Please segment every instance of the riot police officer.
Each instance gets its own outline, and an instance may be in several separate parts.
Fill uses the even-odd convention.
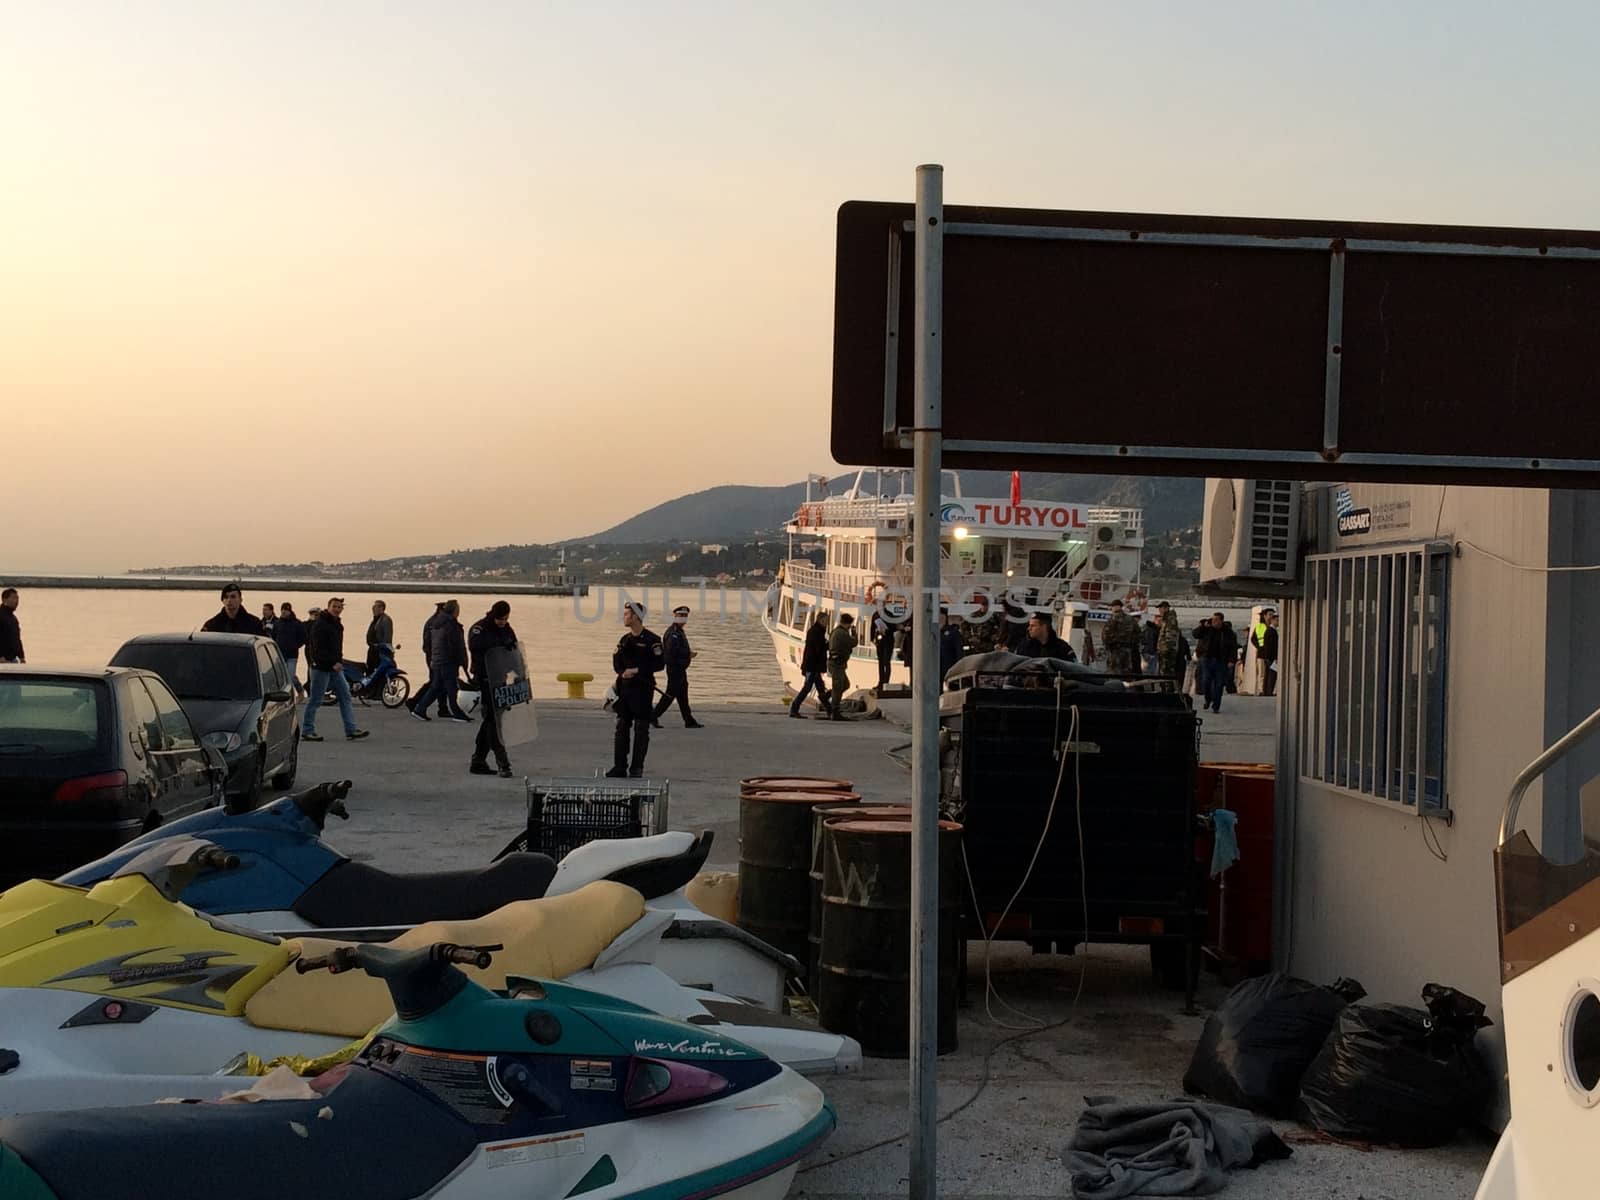
[[[615,710],[614,765],[606,774],[610,778],[642,777],[652,718],[655,673],[664,668],[664,648],[660,637],[643,626],[644,606],[635,600],[623,605],[625,632],[619,641],[613,656],[613,666],[617,673]]]

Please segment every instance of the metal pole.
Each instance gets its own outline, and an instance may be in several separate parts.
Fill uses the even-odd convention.
[[[925,164],[916,169],[914,425],[914,589],[916,597],[913,632],[911,964],[910,1048],[911,1130],[909,1182],[912,1200],[933,1200],[937,1195],[937,1161],[938,877],[937,830],[939,793],[938,728],[939,661],[937,616],[940,579],[940,490],[942,443],[942,265],[943,237],[942,166]]]

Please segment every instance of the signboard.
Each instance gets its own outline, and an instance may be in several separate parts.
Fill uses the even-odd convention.
[[[1081,472],[1593,487],[1600,467],[1600,352],[1600,233],[980,208],[945,207],[943,231],[942,420],[943,466]],[[850,465],[911,465],[914,235],[911,204],[849,202],[838,212],[832,440],[833,457]]]

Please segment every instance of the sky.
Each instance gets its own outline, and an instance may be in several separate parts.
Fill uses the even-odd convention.
[[[828,467],[834,213],[846,199],[912,200],[917,163],[942,162],[946,203],[1574,228],[1600,226],[1599,8],[1565,3],[943,3],[408,3],[396,0],[0,3],[0,572],[90,571],[202,562],[334,561],[583,536],[663,500],[720,483],[787,483]]]

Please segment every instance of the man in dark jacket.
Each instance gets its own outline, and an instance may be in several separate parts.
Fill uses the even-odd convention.
[[[202,630],[207,632],[240,633],[264,636],[261,620],[243,608],[241,587],[235,583],[230,583],[221,589],[222,610],[203,624]]]
[[[315,722],[324,694],[331,689],[336,697],[347,740],[356,740],[368,737],[368,732],[357,728],[348,684],[343,671],[343,629],[341,617],[344,606],[344,598],[332,597],[312,624],[309,633],[309,659],[308,700],[302,722],[302,741],[319,742],[324,739],[315,732]]]
[[[939,641],[940,673],[941,682],[945,679],[956,662],[965,656],[965,645],[959,622],[950,622],[948,609],[941,608]]]
[[[512,778],[512,773],[507,752],[499,733],[487,658],[491,651],[498,648],[508,649],[517,646],[517,637],[509,621],[511,606],[502,600],[494,603],[482,619],[473,625],[467,635],[467,645],[470,653],[472,682],[479,689],[481,718],[473,755],[469,763],[469,773],[482,775],[496,773],[487,764],[491,752],[497,761],[499,777]],[[437,643],[445,637],[439,626],[435,626],[434,637]]]
[[[1194,652],[1197,659],[1197,674],[1205,709],[1220,713],[1220,705],[1237,651],[1237,642],[1225,625],[1224,615],[1218,611],[1210,620],[1196,627]]]
[[[687,695],[687,669],[697,653],[690,647],[685,628],[690,612],[688,605],[680,605],[673,610],[674,619],[663,637],[663,654],[667,684],[661,699],[652,712],[652,723],[659,727],[659,719],[676,699],[686,728],[700,728],[704,727],[692,716]]]
[[[1052,614],[1047,611],[1031,613],[1027,625],[1027,635],[1016,652],[1025,657],[1043,657],[1060,659],[1069,662],[1077,662],[1076,655],[1069,643],[1059,637],[1054,630]]]
[[[459,604],[453,600],[444,604],[441,610],[429,623],[427,631],[430,649],[429,668],[429,682],[416,697],[411,709],[414,718],[428,722],[427,707],[431,701],[437,701],[439,717],[468,724],[473,720],[461,710],[458,700],[460,672],[468,663],[465,631],[458,620]]]
[[[25,663],[25,656],[20,631],[20,624],[15,614],[20,602],[19,593],[15,587],[7,587],[0,595],[0,663]]]
[[[877,691],[880,696],[889,683],[895,646],[896,627],[882,610],[875,611],[871,619],[871,635],[877,654],[878,672]]]
[[[1257,691],[1259,695],[1270,697],[1274,695],[1277,675],[1275,665],[1278,655],[1279,635],[1277,625],[1277,616],[1274,610],[1268,609],[1263,612],[1261,621],[1252,631],[1252,638],[1256,651],[1256,673]]]
[[[1142,629],[1142,653],[1144,675],[1153,676],[1160,674],[1158,662],[1160,626],[1153,618],[1153,608],[1146,616]]]
[[[828,648],[828,624],[826,614],[818,610],[806,634],[800,666],[804,681],[803,687],[795,697],[790,707],[789,717],[801,718],[800,705],[814,689],[817,695],[819,707],[825,715],[831,714],[832,709],[829,692],[824,679],[827,668]]]
[[[291,603],[285,602],[280,605],[279,614],[273,625],[272,636],[289,670],[294,691],[299,695],[305,695],[305,690],[298,680],[298,661],[301,648],[306,645],[307,637],[306,625],[295,614]]]
[[[638,601],[624,603],[624,632],[613,654],[613,666],[617,673],[615,687],[618,697],[615,704],[614,762],[606,777],[642,777],[645,758],[648,751],[655,673],[664,668],[664,650],[661,638],[643,626],[644,608]]]
[[[386,646],[392,655],[394,648],[393,619],[386,613],[386,603],[381,600],[375,600],[372,605],[372,619],[366,631],[366,641],[367,649],[366,668],[370,674],[379,664],[379,646]]]

